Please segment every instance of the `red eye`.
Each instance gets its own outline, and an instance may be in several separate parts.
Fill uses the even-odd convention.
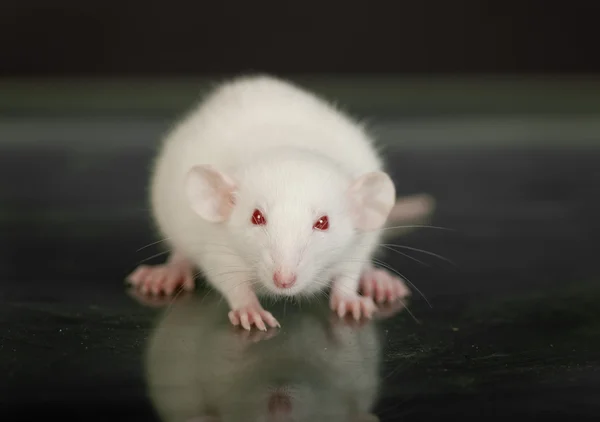
[[[329,226],[328,216],[322,216],[314,223],[313,228],[314,229],[323,231],[328,230]]]
[[[266,224],[266,220],[262,213],[257,209],[255,209],[252,215],[251,222],[255,225],[264,225]]]

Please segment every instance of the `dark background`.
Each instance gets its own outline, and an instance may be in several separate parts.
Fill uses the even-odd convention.
[[[430,74],[435,73],[597,73],[600,69],[600,57],[598,53],[600,5],[597,1],[552,2],[548,1],[371,1],[270,2],[230,1],[216,2],[181,0],[152,1],[4,0],[0,6],[0,76],[163,76],[237,73],[247,71],[266,71],[280,74],[323,73],[345,74],[356,73]]]

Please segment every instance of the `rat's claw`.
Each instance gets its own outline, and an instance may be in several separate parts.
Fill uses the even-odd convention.
[[[235,311],[231,311],[228,313],[228,317],[232,325],[237,326],[240,324],[240,320],[236,312]]]
[[[255,325],[260,331],[268,331],[265,322],[270,326],[274,328],[280,326],[278,322],[271,313],[266,311],[259,305],[253,305],[230,311],[228,315],[230,322],[235,326],[241,325],[246,330],[250,330],[252,325]]]
[[[410,291],[402,279],[391,274],[386,270],[377,268],[369,267],[361,274],[360,287],[362,292],[365,296],[373,298],[377,303],[392,302],[410,295]]]
[[[141,265],[137,268],[129,275],[128,280],[132,285],[138,285],[144,278],[149,269],[150,268],[146,265]]]
[[[163,266],[162,268],[157,268],[153,275],[149,289],[155,295],[159,295],[161,292],[161,290],[165,284],[165,280],[168,275],[166,270]]]
[[[240,316],[241,324],[244,329],[249,330],[251,329],[249,316],[247,312],[243,312]]]
[[[370,297],[362,296],[357,294],[347,295],[343,295],[338,292],[333,292],[331,303],[332,310],[337,311],[337,315],[341,318],[345,317],[347,314],[351,314],[356,321],[360,320],[363,316],[370,319],[377,308],[373,301]]]
[[[267,331],[266,325],[265,324],[260,314],[256,313],[253,313],[252,316],[254,323],[259,330],[263,331]]]
[[[360,320],[361,312],[362,311],[361,306],[361,302],[355,301],[357,302],[353,302],[351,306],[352,308],[352,313],[355,320],[358,321]]]
[[[276,328],[280,328],[281,327],[279,323],[276,319],[270,312],[264,311],[263,316],[269,325],[273,328],[278,327]]]
[[[338,305],[337,306],[337,313],[340,318],[344,317],[346,312],[346,305],[344,301],[342,300],[340,300]],[[335,309],[335,304],[334,307]]]
[[[404,282],[404,281],[399,278],[397,278],[394,282],[396,297],[398,298],[402,298],[407,297],[411,295],[411,291],[410,290]]]

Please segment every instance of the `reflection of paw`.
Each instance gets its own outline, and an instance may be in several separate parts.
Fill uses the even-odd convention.
[[[251,344],[260,342],[268,340],[276,336],[279,332],[279,330],[269,330],[265,331],[259,330],[243,330],[235,329],[234,331],[236,336],[240,339],[243,344]]]
[[[251,305],[239,309],[231,310],[228,315],[231,322],[235,327],[241,325],[246,330],[251,330],[251,325],[255,325],[259,330],[263,331],[267,330],[265,322],[272,327],[280,327],[280,325],[270,312],[264,310],[259,303]]]
[[[349,294],[347,293],[342,293],[334,289],[331,296],[330,305],[331,308],[341,319],[347,315],[352,315],[357,321],[363,317],[371,318],[377,308],[373,301],[370,297],[361,296],[356,293]]]
[[[163,293],[170,296],[177,288],[182,287],[186,290],[193,290],[194,286],[194,279],[191,267],[184,263],[165,263],[167,264],[153,266],[141,265],[133,272],[128,277],[128,282],[139,290],[143,294],[151,294],[158,295]]]
[[[363,271],[360,282],[360,288],[363,295],[373,298],[377,303],[392,302],[410,295],[410,291],[402,279],[391,274],[387,271],[383,269],[370,267]]]
[[[331,327],[336,328],[348,328],[352,330],[358,330],[373,322],[373,320],[368,318],[362,318],[356,321],[353,316],[350,314],[342,318],[340,318],[337,313],[331,313],[329,320]],[[377,313],[376,311],[373,315],[375,316]]]

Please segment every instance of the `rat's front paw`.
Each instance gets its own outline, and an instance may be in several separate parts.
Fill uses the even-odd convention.
[[[342,318],[349,314],[353,316],[357,321],[362,317],[371,318],[373,314],[377,309],[376,305],[370,297],[361,296],[357,293],[341,293],[340,291],[334,290],[331,297],[330,304],[331,309],[336,312],[339,317]]]
[[[259,330],[263,331],[267,330],[265,322],[272,327],[280,327],[280,325],[270,312],[264,310],[259,303],[254,304],[230,311],[228,315],[231,322],[235,327],[241,325],[246,330],[251,330],[251,325],[255,325]]]
[[[160,308],[169,306],[173,304],[176,299],[179,302],[185,300],[193,293],[189,291],[182,291],[175,297],[168,295],[150,295],[142,293],[139,289],[132,288],[127,291],[128,295],[141,305],[154,308]]]
[[[193,290],[194,286],[194,277],[192,271],[191,266],[183,262],[176,263],[168,263],[161,265],[150,266],[144,265],[139,266],[134,272],[129,275],[127,281],[136,288],[144,295],[150,293],[156,295],[163,293],[170,296],[177,288],[182,287],[186,290]]]
[[[387,271],[379,268],[369,267],[362,272],[360,283],[360,289],[363,295],[373,298],[377,303],[392,302],[410,295],[410,291],[402,279],[391,274]]]

